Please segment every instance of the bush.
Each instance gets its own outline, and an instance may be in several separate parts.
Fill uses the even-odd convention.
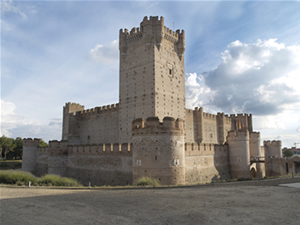
[[[57,175],[46,175],[40,178],[35,177],[35,176],[28,172],[11,170],[7,170],[5,171],[0,171],[0,183],[7,184],[16,184],[19,186],[24,185],[28,185],[30,180],[33,187],[34,186],[80,186],[80,184],[77,180],[70,178],[61,177]]]
[[[158,186],[160,185],[158,181],[157,180],[150,177],[141,177],[137,182],[137,186],[154,186],[152,187]]]
[[[20,185],[21,183],[25,185],[28,185],[29,181],[34,182],[38,181],[37,180],[37,178],[35,176],[28,172],[11,170],[7,170],[5,171],[0,171],[0,183],[11,184],[16,184]]]
[[[57,175],[47,174],[39,179],[39,183],[48,186],[79,186],[79,184],[77,180],[71,178],[61,177]]]

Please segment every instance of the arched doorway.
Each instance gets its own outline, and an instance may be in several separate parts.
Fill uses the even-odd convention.
[[[251,175],[252,178],[256,178],[257,177],[257,173],[255,168],[253,166],[250,171]]]

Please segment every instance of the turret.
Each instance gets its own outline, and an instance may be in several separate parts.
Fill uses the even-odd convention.
[[[52,141],[49,141],[49,145],[48,149],[49,153],[48,162],[48,173],[50,174],[54,174],[62,176],[64,176],[66,171],[68,160],[68,141],[62,141],[60,142],[56,140]]]
[[[39,145],[40,141],[40,139],[33,139],[29,138],[27,139],[23,139],[23,147],[22,166],[22,170],[24,171],[33,172],[34,169],[37,162],[37,149]]]
[[[157,117],[150,117],[145,121],[142,119],[137,119],[133,121],[132,126],[133,159],[133,183],[136,183],[138,179],[144,176],[155,178],[162,184],[168,185],[185,184],[185,163],[184,140],[184,122],[180,119],[175,120],[173,117],[164,117],[162,124]]]
[[[63,108],[63,119],[62,136],[62,140],[68,140],[72,143],[77,143],[76,139],[77,140],[79,140],[79,134],[78,127],[77,118],[75,117],[76,113],[84,110],[84,106],[76,103],[72,103],[68,102]]]
[[[263,144],[265,148],[265,157],[275,157],[282,158],[282,144],[280,140],[274,140],[272,141],[264,141]]]
[[[250,169],[250,159],[249,138],[249,134],[248,130],[244,130],[246,131],[235,132],[237,131],[230,131],[228,134],[227,138],[227,142],[229,146],[229,158],[231,174],[232,178],[251,178]]]
[[[197,135],[197,143],[201,143],[203,140],[203,136],[204,132],[203,127],[204,127],[203,120],[203,109],[201,106],[198,111],[198,108],[195,108],[196,119]]]

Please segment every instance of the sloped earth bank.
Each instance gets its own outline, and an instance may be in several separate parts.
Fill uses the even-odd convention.
[[[82,190],[66,189],[24,188],[1,187],[1,224],[21,225],[53,225],[64,224],[68,225],[83,224],[87,225],[94,224],[208,224],[293,224],[300,224],[300,188],[276,186],[280,183],[293,183],[300,182],[300,178],[293,179],[281,179],[257,182],[246,182],[206,185],[190,187],[143,189],[100,189]]]

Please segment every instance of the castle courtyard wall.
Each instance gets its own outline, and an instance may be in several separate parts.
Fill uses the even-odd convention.
[[[118,142],[119,138],[119,105],[117,104],[110,105],[79,111],[68,114],[63,120],[68,119],[68,123],[67,123],[70,127],[70,131],[68,135],[65,133],[62,140],[67,140],[70,144],[77,145],[90,144],[111,143]]]
[[[112,105],[100,108],[97,113],[97,111],[93,113],[93,112],[80,113],[80,124],[79,122],[80,130],[80,140],[81,140],[80,144],[92,144],[107,143],[111,143],[118,142],[119,136],[119,110],[118,105]]]

